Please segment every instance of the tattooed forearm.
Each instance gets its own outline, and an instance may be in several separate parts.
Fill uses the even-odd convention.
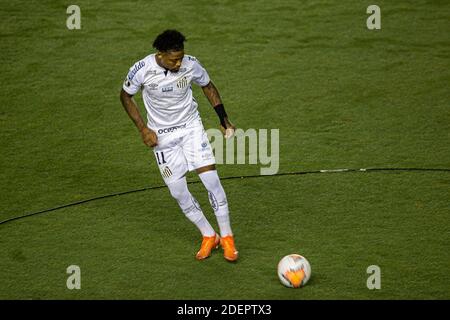
[[[202,89],[205,95],[209,101],[212,106],[214,107],[222,103],[219,93],[217,89],[212,82],[211,80],[209,83],[209,84],[204,87],[202,87]]]
[[[124,108],[140,132],[143,128],[146,128],[146,125],[141,116],[138,109],[137,105],[132,96],[127,93],[122,89],[120,95],[120,99]]]

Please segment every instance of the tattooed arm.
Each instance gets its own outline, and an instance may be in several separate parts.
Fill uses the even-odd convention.
[[[211,80],[206,86],[202,87],[202,89],[205,95],[209,101],[212,106],[214,107],[222,103],[219,92]]]
[[[155,132],[147,127],[141,116],[139,112],[138,107],[132,95],[129,94],[122,89],[120,95],[120,99],[125,110],[129,116],[136,126],[140,133],[143,141],[147,146],[152,147],[157,146],[157,136]]]
[[[202,87],[204,93],[210,103],[214,108],[219,117],[221,125],[221,128],[225,135],[226,129],[232,129],[233,131],[237,128],[229,121],[222,102],[218,90],[211,80],[206,86]]]

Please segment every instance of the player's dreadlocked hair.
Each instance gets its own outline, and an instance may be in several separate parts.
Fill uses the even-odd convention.
[[[162,52],[173,51],[179,51],[184,49],[184,41],[186,41],[185,36],[176,30],[166,30],[157,36],[153,43],[153,47]]]

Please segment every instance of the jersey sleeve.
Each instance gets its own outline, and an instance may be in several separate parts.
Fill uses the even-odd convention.
[[[128,73],[124,81],[123,86],[123,90],[127,92],[127,93],[131,95],[135,95],[139,90],[140,89],[143,82],[144,77],[144,73],[143,68],[144,70],[145,63],[142,59],[141,61],[137,62],[130,68]]]
[[[208,74],[206,70],[200,63],[197,59],[194,58],[193,65],[193,76],[192,81],[202,87],[207,85],[210,81],[209,75]]]

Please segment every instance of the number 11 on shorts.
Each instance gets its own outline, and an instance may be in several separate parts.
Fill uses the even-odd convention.
[[[165,164],[166,162],[164,158],[164,156],[163,152],[156,152],[156,154],[158,165]]]

